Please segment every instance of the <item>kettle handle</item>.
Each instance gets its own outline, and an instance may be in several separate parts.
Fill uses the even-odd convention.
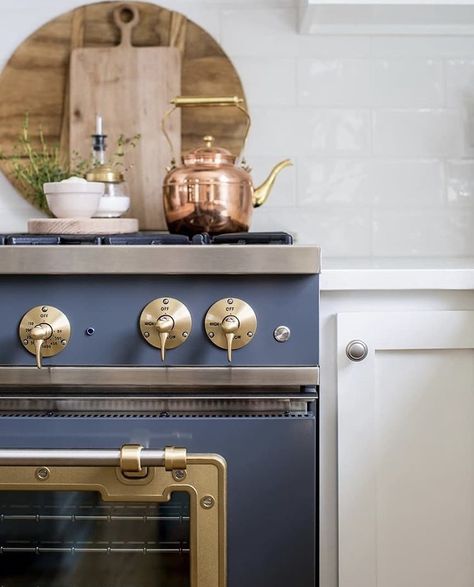
[[[172,156],[172,164],[174,165],[176,161],[176,155],[173,144],[166,129],[166,123],[170,115],[178,108],[201,107],[216,107],[229,106],[237,108],[246,116],[247,124],[243,141],[242,151],[244,151],[246,142],[251,124],[251,116],[243,105],[244,99],[237,96],[215,97],[181,96],[178,96],[170,101],[171,107],[164,115],[161,122],[161,129],[169,145]]]

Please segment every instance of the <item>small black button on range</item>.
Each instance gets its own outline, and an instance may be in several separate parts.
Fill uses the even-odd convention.
[[[88,327],[85,332],[87,334],[85,335],[91,336],[95,333],[95,329],[92,327]]]

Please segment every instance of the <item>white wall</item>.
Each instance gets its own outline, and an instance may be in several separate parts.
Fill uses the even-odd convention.
[[[253,230],[284,229],[295,233],[300,243],[321,243],[327,256],[461,256],[474,255],[474,37],[422,36],[308,36],[297,34],[297,0],[161,0],[162,5],[182,12],[206,29],[223,45],[242,77],[254,122],[246,156],[258,182],[274,162],[290,156],[296,165],[282,173],[267,205],[255,212]],[[21,40],[45,21],[83,2],[70,0],[18,0],[8,4],[1,1],[0,60],[5,60]],[[35,213],[1,177],[0,188],[0,232],[26,230],[26,219]]]

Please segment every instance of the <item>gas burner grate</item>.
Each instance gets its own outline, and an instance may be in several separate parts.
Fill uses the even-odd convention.
[[[283,232],[245,232],[224,234],[212,237],[206,233],[198,234],[190,238],[184,235],[155,232],[140,232],[129,234],[114,234],[102,236],[94,235],[64,235],[60,234],[52,235],[20,234],[0,235],[0,245],[21,245],[25,246],[82,245],[109,246],[123,246],[146,245],[154,246],[163,245],[248,245],[293,245],[293,238],[290,234]]]
[[[265,232],[245,233],[233,233],[214,236],[211,244],[226,244],[249,245],[263,245],[267,244],[280,245],[289,245],[293,244],[293,238],[290,234],[283,232]]]
[[[23,234],[5,236],[5,245],[26,245],[30,246],[53,245],[101,245],[101,239],[99,236],[91,235],[45,235]]]
[[[113,235],[102,237],[101,244],[106,245],[186,245],[191,244],[190,239],[184,235],[161,233],[138,233],[136,234],[131,234]]]

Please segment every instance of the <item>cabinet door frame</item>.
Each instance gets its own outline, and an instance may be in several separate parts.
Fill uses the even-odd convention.
[[[409,312],[363,312],[341,313],[337,314],[338,463],[339,587],[377,587],[376,483],[375,402],[375,355],[377,351],[403,350],[474,349],[474,311],[413,311]],[[369,348],[366,358],[359,362],[351,361],[346,354],[346,345],[353,340],[363,340]],[[355,495],[359,496],[357,506],[353,503]],[[360,411],[360,401],[366,407]],[[450,368],[446,364],[440,368]]]

